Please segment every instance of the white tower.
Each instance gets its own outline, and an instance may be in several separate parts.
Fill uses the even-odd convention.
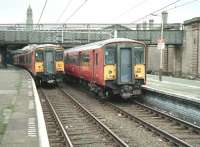
[[[26,23],[26,27],[27,31],[31,31],[33,28],[33,19],[32,10],[30,6],[30,4],[27,10],[27,14]]]

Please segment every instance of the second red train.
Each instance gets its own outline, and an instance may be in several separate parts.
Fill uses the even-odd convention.
[[[121,95],[122,98],[126,99],[131,97],[135,95],[141,95],[141,87],[145,82],[146,77],[145,70],[146,45],[142,42],[123,38],[117,38],[115,39],[110,39],[81,46],[65,50],[64,54],[65,58],[65,73],[67,79],[74,79],[89,86],[91,91],[98,93],[102,97],[108,97],[112,95]]]

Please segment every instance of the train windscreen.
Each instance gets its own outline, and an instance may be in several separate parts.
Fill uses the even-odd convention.
[[[135,61],[135,64],[144,64],[144,46],[142,45],[137,45],[139,46],[134,46]]]
[[[56,51],[56,60],[58,61],[63,60],[63,51]]]
[[[35,53],[36,61],[43,61],[43,51],[36,51]]]
[[[105,64],[115,64],[116,62],[116,58],[115,60],[116,56],[116,48],[111,47],[107,47],[105,50]]]
[[[133,59],[133,63],[136,64],[144,64],[145,61],[144,60],[145,52],[144,54],[145,48],[146,47],[142,44],[134,43],[118,43],[110,45],[109,45],[105,47],[105,52],[104,50],[105,58],[105,64],[116,64],[117,52],[118,49],[122,50],[123,49],[130,49],[134,52],[132,53],[130,53]],[[120,53],[119,50],[118,52]]]

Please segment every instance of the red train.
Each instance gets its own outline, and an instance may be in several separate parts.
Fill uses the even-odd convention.
[[[141,87],[145,82],[146,75],[145,71],[145,59],[146,45],[142,42],[137,41],[123,38],[114,38],[116,39],[111,39],[89,44],[74,48],[68,49],[64,51],[65,65],[64,65],[66,77],[69,79],[75,79],[80,82],[88,85],[92,91],[96,92],[102,97],[108,97],[111,95],[121,95],[122,98],[129,98],[134,95],[138,95],[141,94]]]
[[[21,49],[15,51],[13,57],[13,64],[22,67],[26,69],[31,73],[35,80],[37,85],[39,85],[45,83],[56,85],[57,81],[61,81],[63,77],[64,73],[64,61],[63,57],[64,49],[61,47],[57,45],[49,44],[45,44],[41,45],[29,45]]]

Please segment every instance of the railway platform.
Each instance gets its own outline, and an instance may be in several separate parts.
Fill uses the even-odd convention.
[[[26,71],[9,65],[7,69],[0,69],[0,146],[3,147],[49,147],[49,143],[47,134],[44,120],[41,106],[35,85],[33,80],[30,74]]]
[[[166,76],[162,76],[162,81],[159,81],[159,77],[156,75],[147,75],[147,82],[145,86],[143,86],[143,88],[148,90],[156,92],[173,96],[183,99],[200,103],[200,81],[194,80],[185,79],[170,77]]]

